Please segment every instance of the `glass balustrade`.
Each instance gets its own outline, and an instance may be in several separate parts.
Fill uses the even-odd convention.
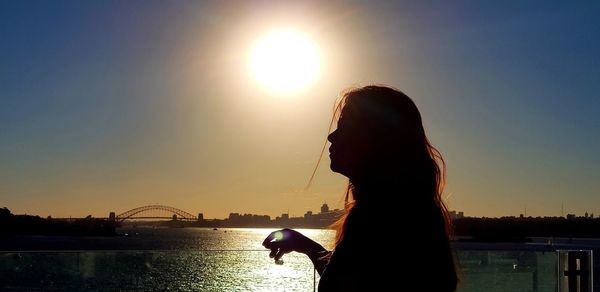
[[[132,290],[147,291],[152,290],[193,291],[313,291],[320,277],[315,274],[310,261],[303,255],[293,253],[285,255],[283,264],[276,265],[265,250],[162,251],[146,251],[56,251],[0,252],[0,290],[46,290],[83,291]],[[460,278],[459,292],[484,291],[537,291],[560,292],[587,291],[582,289],[591,286],[592,280],[591,251],[474,250],[460,249],[456,251]]]

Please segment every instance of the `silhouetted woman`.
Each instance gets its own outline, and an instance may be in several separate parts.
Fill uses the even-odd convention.
[[[400,91],[384,86],[368,86],[347,91],[336,106],[334,119],[339,116],[336,130],[329,135],[330,147],[331,169],[349,178],[349,183],[346,195],[346,213],[339,221],[335,248],[333,252],[327,251],[319,244],[291,229],[285,229],[271,233],[262,244],[271,251],[270,256],[278,260],[286,253],[294,251],[306,254],[311,260],[321,277],[319,284],[319,291],[349,291],[383,289],[394,291],[455,291],[457,281],[454,260],[449,243],[449,222],[446,209],[441,198],[444,181],[444,162],[440,154],[429,142],[425,134],[420,114],[414,102]]]

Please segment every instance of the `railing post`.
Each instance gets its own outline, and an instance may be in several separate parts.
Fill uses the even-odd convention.
[[[592,292],[593,280],[593,274],[592,251],[580,250],[572,250],[570,251],[559,251],[559,275],[562,281],[559,291],[574,292]]]

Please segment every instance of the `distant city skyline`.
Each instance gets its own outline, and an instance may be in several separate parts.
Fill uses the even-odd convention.
[[[397,87],[413,98],[420,110],[428,137],[443,155],[448,168],[445,195],[449,208],[474,216],[496,217],[524,213],[534,216],[559,216],[564,203],[564,213],[600,213],[600,113],[600,2],[453,2],[275,1],[173,2],[146,0],[92,2],[59,0],[55,1],[0,1],[0,178],[0,204],[19,214],[61,217],[105,216],[110,211],[120,212],[144,205],[162,203],[205,214],[207,218],[225,218],[232,210],[275,216],[284,212],[300,215],[324,202],[341,210],[347,178],[330,171],[327,153],[323,156],[312,187],[304,190],[326,138],[334,101],[340,91],[350,86],[382,83]],[[249,70],[251,53],[258,40],[279,29],[298,31],[313,41],[320,58],[319,66],[310,67],[318,73],[310,85],[289,94],[266,89]]]
[[[120,215],[133,211],[135,209],[146,208],[155,206],[178,209],[185,213],[194,214],[194,220],[230,220],[234,217],[257,216],[262,217],[266,216],[269,220],[294,219],[305,218],[322,214],[326,214],[338,216],[343,214],[343,209],[335,208],[330,208],[327,203],[323,203],[317,211],[313,212],[313,209],[306,210],[303,214],[291,214],[288,212],[283,212],[279,214],[258,214],[246,212],[238,210],[229,212],[227,216],[219,217],[206,217],[203,212],[193,213],[192,211],[180,209],[174,206],[162,205],[159,204],[153,205],[140,206],[136,208],[118,213],[114,211],[110,211],[104,216],[94,216],[90,214],[78,217],[69,216],[65,217],[59,217],[50,215],[46,216],[42,216],[38,214],[20,214],[11,212],[16,215],[28,215],[52,218],[66,219],[69,218],[84,218],[88,217],[99,218],[105,218],[109,220],[113,220],[118,219]],[[527,213],[511,214],[506,214],[498,216],[476,216],[468,214],[460,210],[448,210],[450,216],[453,220],[465,218],[533,218],[556,217],[560,217],[568,219],[583,218],[596,218],[593,212],[575,213],[568,212],[557,215],[552,215],[544,214],[533,216]],[[328,217],[331,221],[333,218]]]

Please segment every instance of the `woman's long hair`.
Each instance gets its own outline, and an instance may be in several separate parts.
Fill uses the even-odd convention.
[[[346,235],[348,239],[347,244],[354,244],[363,239],[365,227],[371,232],[371,227],[390,219],[396,222],[397,206],[402,205],[408,206],[404,211],[412,217],[418,216],[423,220],[419,224],[407,223],[403,227],[411,229],[404,231],[427,240],[435,247],[431,254],[438,262],[435,266],[439,272],[437,282],[432,284],[436,291],[455,291],[458,280],[449,241],[452,230],[447,208],[444,203],[442,197],[445,181],[445,163],[439,151],[431,144],[426,136],[419,111],[414,102],[406,95],[398,90],[384,86],[366,86],[345,91],[336,103],[330,129],[335,121],[343,122],[342,133],[331,133],[332,149],[345,149],[342,156],[338,153],[335,171],[342,172],[350,178],[345,196],[345,212],[333,226],[337,231],[336,238],[336,246],[341,245]],[[344,158],[349,158],[350,164],[345,164]],[[321,156],[325,149],[324,145]]]
[[[446,239],[449,240],[452,230],[450,218],[442,197],[445,181],[445,163],[439,151],[430,143],[425,134],[420,114],[414,102],[406,95],[400,91],[386,86],[370,86],[349,89],[343,92],[336,102],[329,131],[331,131],[333,124],[341,118],[346,110],[352,110],[354,118],[360,119],[359,124],[373,136],[372,143],[382,145],[379,152],[384,154],[380,157],[375,157],[379,154],[374,153],[370,160],[374,162],[374,166],[381,169],[379,175],[396,176],[409,174],[417,177],[419,193],[413,195],[424,196],[419,199],[432,204],[440,216]],[[336,245],[342,241],[348,224],[348,215],[366,199],[361,199],[356,185],[350,179],[345,194],[345,212],[332,226],[336,231]],[[381,167],[382,163],[388,164],[404,165],[404,167]],[[316,167],[309,182],[313,179],[316,171]],[[395,174],[400,169],[405,173]],[[321,153],[321,158],[325,149],[325,144]]]

